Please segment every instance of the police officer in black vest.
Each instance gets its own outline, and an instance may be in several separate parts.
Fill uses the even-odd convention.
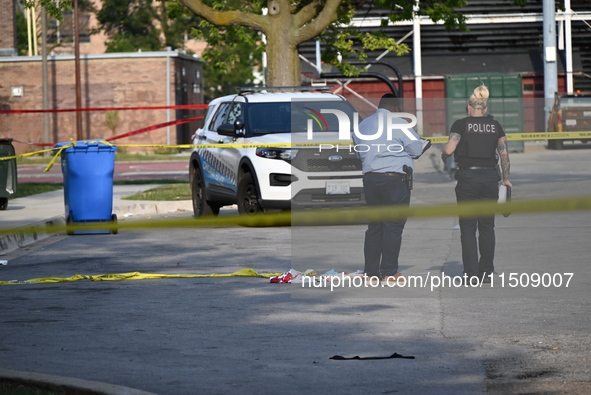
[[[513,186],[509,180],[510,164],[506,137],[502,127],[492,116],[486,116],[489,90],[483,85],[476,88],[469,99],[467,107],[468,117],[455,121],[451,128],[448,142],[443,149],[441,157],[444,162],[454,153],[458,168],[456,175],[457,184],[455,190],[458,202],[480,200],[498,200],[498,183],[502,174],[502,185]],[[494,267],[495,236],[494,225],[494,216],[474,218],[459,218],[461,236],[462,256],[465,278],[473,285],[477,285],[479,281],[490,282]],[[498,158],[500,158],[500,172],[498,165]]]

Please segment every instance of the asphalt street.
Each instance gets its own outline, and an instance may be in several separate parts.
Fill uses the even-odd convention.
[[[441,394],[590,394],[591,301],[588,250],[591,212],[497,215],[496,282],[475,288],[447,286],[431,288],[433,279],[462,274],[458,218],[409,219],[404,234],[400,266],[403,275],[430,280],[425,287],[361,287],[319,288],[298,284],[272,284],[263,277],[209,277],[0,285],[2,315],[0,329],[0,368],[60,376],[127,387],[158,394],[298,394],[302,393]],[[248,267],[260,273],[283,273],[290,269],[347,272],[363,269],[362,257],[364,225],[320,226],[303,227],[202,228],[125,231],[116,235],[52,236],[1,256],[9,264],[0,267],[0,281],[134,272],[171,275],[229,273]],[[550,152],[541,145],[528,145],[526,152],[511,155],[515,199],[591,195],[591,150],[583,145]],[[419,160],[411,205],[454,203],[454,183],[442,169],[435,151]],[[395,353],[415,359],[335,360],[331,356],[385,357]],[[191,212],[166,212],[158,217],[191,217]],[[149,220],[154,214],[143,213],[124,220]],[[230,209],[221,215],[234,215]]]

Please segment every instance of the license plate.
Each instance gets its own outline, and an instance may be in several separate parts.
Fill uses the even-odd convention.
[[[326,194],[350,194],[350,185],[349,181],[327,181],[326,184]]]

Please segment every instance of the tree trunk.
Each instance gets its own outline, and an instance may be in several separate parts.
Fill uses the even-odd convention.
[[[267,86],[301,86],[300,67],[295,33],[296,29],[293,25],[293,18],[289,12],[280,12],[275,15],[271,15],[272,20],[269,30],[266,35],[267,42],[266,46],[267,58],[266,81]]]
[[[249,27],[265,34],[267,42],[266,49],[267,55],[266,86],[297,86],[301,85],[300,64],[297,48],[298,44],[314,37],[321,33],[329,24],[337,19],[337,10],[342,0],[313,0],[296,12],[290,0],[267,0],[268,15],[263,15],[241,10],[218,11],[205,4],[202,0],[179,0],[195,13],[203,17],[214,25],[219,26],[239,25]]]

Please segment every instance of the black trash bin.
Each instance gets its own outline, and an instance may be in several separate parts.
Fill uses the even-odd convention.
[[[0,160],[0,210],[5,210],[8,205],[8,198],[17,192],[17,171],[16,158],[5,160]],[[0,158],[10,157],[15,155],[14,147],[12,144],[13,139],[0,138]]]

